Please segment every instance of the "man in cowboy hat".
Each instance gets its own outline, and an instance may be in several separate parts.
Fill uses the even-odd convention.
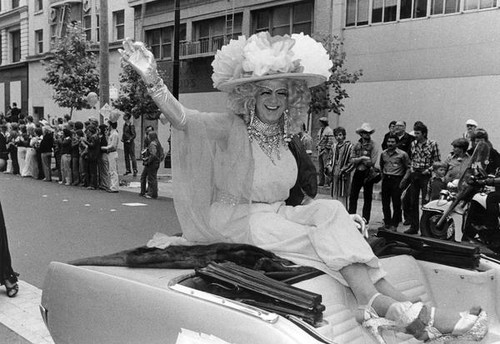
[[[371,170],[377,162],[378,154],[377,144],[371,139],[371,136],[375,131],[369,123],[364,123],[356,131],[360,138],[353,148],[351,162],[355,169],[351,185],[351,190],[349,200],[349,208],[348,210],[350,214],[356,214],[357,208],[357,202],[359,197],[359,193],[362,187],[364,200],[362,216],[368,224],[370,219],[372,199],[374,181],[369,178]]]
[[[319,120],[321,127],[318,133],[317,147],[318,153],[319,172],[320,180],[318,186],[325,186],[325,179],[328,186],[330,184],[330,180],[329,176],[325,174],[325,166],[326,168],[328,158],[329,158],[334,138],[333,131],[329,126],[328,117],[320,117]]]

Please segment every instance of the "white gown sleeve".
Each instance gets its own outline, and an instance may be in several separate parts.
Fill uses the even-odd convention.
[[[164,84],[161,79],[157,84],[150,88],[148,88],[148,92],[159,108],[162,113],[175,129],[180,130],[185,130],[186,126],[186,112],[184,106],[175,98]],[[165,118],[162,116],[160,116],[160,120],[164,123]]]

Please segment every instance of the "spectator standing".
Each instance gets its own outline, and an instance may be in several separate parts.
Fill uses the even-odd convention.
[[[445,180],[445,176],[447,168],[447,164],[444,162],[435,162],[433,165],[433,174],[429,182],[428,188],[427,197],[426,197],[428,201],[439,199],[441,191],[447,188],[447,184]]]
[[[320,178],[318,186],[324,186],[325,184],[329,185],[330,183],[329,177],[325,175],[325,170],[326,164],[328,159],[331,154],[331,147],[334,140],[333,136],[333,132],[329,125],[328,119],[325,117],[321,117],[319,120],[321,127],[318,134],[317,148],[318,152],[319,174]]]
[[[373,182],[368,178],[370,174],[370,169],[375,166],[378,156],[378,150],[375,143],[371,138],[371,136],[375,131],[369,123],[364,123],[356,131],[360,138],[353,148],[351,160],[354,170],[349,198],[349,214],[356,214],[359,194],[362,187],[364,200],[362,214],[367,224],[370,219],[373,191]]]
[[[123,126],[122,137],[121,141],[122,141],[124,146],[125,164],[126,170],[125,175],[131,174],[131,164],[133,171],[134,178],[137,174],[137,162],[135,156],[135,142],[134,142],[136,135],[135,127],[131,120],[131,115],[126,113],[123,117],[125,122]]]
[[[447,183],[456,180],[460,179],[468,167],[470,161],[470,157],[467,151],[469,147],[469,141],[464,138],[458,138],[451,142],[453,150],[445,159],[446,169],[446,174],[444,177],[444,181]]]
[[[382,144],[382,149],[384,150],[388,148],[387,144],[387,140],[389,136],[394,134],[395,132],[395,126],[397,122],[393,120],[389,123],[388,128],[389,130],[384,136]]]
[[[30,140],[29,134],[27,132],[27,126],[23,124],[19,126],[19,134],[16,138],[15,142],[17,147],[17,158],[19,165],[20,172],[21,176],[24,176],[26,172],[26,159],[27,151],[29,146]]]
[[[0,127],[0,172],[2,172],[6,171],[7,167],[8,155],[9,155],[7,145],[7,125],[3,123]]]
[[[18,160],[18,151],[16,141],[19,134],[18,129],[18,124],[16,123],[11,123],[11,128],[9,131],[7,139],[7,149],[8,149],[11,162],[11,166],[12,170],[8,171],[15,175],[21,174],[20,173],[20,168]]]
[[[346,130],[342,127],[336,127],[333,131],[336,142],[333,144],[331,152],[332,170],[331,175],[332,179],[331,194],[332,198],[339,200],[347,207],[348,205],[348,198],[350,190],[352,165],[351,162],[351,157],[353,146],[351,142],[346,139]]]
[[[384,226],[378,229],[384,229],[393,231],[397,230],[398,225],[402,218],[401,197],[402,190],[408,179],[410,174],[410,160],[408,154],[397,147],[398,139],[396,135],[392,134],[387,137],[387,148],[382,153],[380,159],[380,168],[382,175],[382,185],[381,190],[383,214],[384,214]],[[391,213],[391,201],[393,210]]]
[[[98,188],[98,162],[100,150],[101,149],[100,142],[96,126],[94,124],[90,124],[86,129],[86,139],[88,152],[87,159],[88,184],[87,189],[94,190]]]
[[[66,128],[62,130],[63,136],[61,142],[60,155],[61,153],[61,179],[58,184],[64,184],[68,186],[71,185],[72,172],[71,169],[71,151],[72,133],[70,129]]]
[[[74,131],[72,137],[71,151],[72,171],[72,185],[77,186],[82,182],[81,173],[82,175],[82,168],[80,165],[80,140],[81,136],[77,132],[83,130],[84,126],[82,122],[76,121],[74,124]]]
[[[54,139],[52,131],[49,126],[45,126],[41,129],[43,130],[43,135],[42,139],[40,143],[39,150],[42,162],[42,166],[44,173],[44,180],[50,182],[52,181],[51,164],[52,151],[54,143]]]
[[[400,120],[395,123],[394,132],[398,139],[398,143],[396,147],[404,151],[411,157],[411,142],[413,142],[415,138],[406,131],[406,122]],[[410,225],[410,192],[405,192],[405,197],[402,196],[402,209],[404,220],[403,225]],[[403,186],[403,189],[407,189],[409,186],[409,178],[407,184]]]
[[[154,127],[150,125],[145,128],[144,147],[143,145],[144,149],[141,152],[141,161],[142,159],[144,165],[145,158],[148,152],[148,148],[150,143],[149,133],[154,132]],[[149,185],[147,185],[147,179],[148,169],[144,166],[144,167],[141,173],[141,190],[142,190],[143,186],[143,182],[145,182],[146,183],[145,188],[145,192],[144,193],[141,191],[141,195],[144,195],[149,192]]]
[[[18,123],[20,116],[21,110],[17,107],[17,103],[15,102],[14,102],[10,111],[10,122],[14,123]]]
[[[478,126],[478,124],[475,120],[471,119],[468,119],[466,122],[466,130],[463,135],[463,138],[467,139],[467,140],[469,144],[468,149],[471,149],[472,147],[472,137],[474,133]]]
[[[141,195],[147,198],[151,198],[155,199],[158,197],[158,193],[157,172],[159,168],[160,164],[164,157],[164,153],[163,148],[160,143],[156,132],[153,131],[148,134],[149,144],[144,155],[143,163],[146,173],[143,172],[141,175]],[[147,190],[146,187],[146,180],[147,182]]]
[[[300,140],[306,152],[309,156],[311,156],[313,152],[313,140],[311,136],[307,131],[306,126],[303,122],[302,125],[302,129],[299,135]]]
[[[119,190],[118,162],[118,154],[117,149],[119,141],[119,135],[117,129],[117,124],[116,120],[109,120],[109,136],[107,139],[108,145],[100,148],[108,153],[109,172],[108,172],[110,183],[109,187],[108,192],[117,193]]]
[[[107,191],[109,188],[110,183],[109,180],[109,166],[108,153],[102,148],[108,146],[107,139],[107,127],[104,123],[98,126],[100,132],[98,133],[100,149],[100,153],[98,159],[98,176],[99,180],[98,185],[99,189]]]
[[[418,234],[419,230],[419,197],[421,197],[422,205],[426,203],[427,189],[429,181],[431,177],[433,163],[440,161],[440,154],[438,144],[434,141],[427,138],[428,132],[427,126],[421,122],[414,125],[414,130],[415,140],[411,145],[411,163],[410,186],[410,228],[404,232],[407,234]]]

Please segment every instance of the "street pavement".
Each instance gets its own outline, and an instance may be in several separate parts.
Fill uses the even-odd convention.
[[[17,297],[10,299],[5,296],[3,287],[0,293],[0,343],[15,344],[25,344],[29,343],[38,344],[49,344],[53,342],[42,320],[39,309],[40,300],[42,292],[40,288],[23,280],[20,280],[20,291]],[[140,185],[140,174],[136,176],[130,175],[124,176],[120,174],[121,184],[119,196],[130,198],[132,194],[137,194],[137,203],[145,199],[139,197]],[[172,181],[170,169],[165,168],[162,166],[159,171],[158,177],[159,195],[159,200],[147,200],[153,202],[161,202],[172,197]],[[376,191],[372,206],[372,219],[370,224],[371,232],[375,232],[377,228],[383,224],[382,217],[381,202]],[[325,187],[319,187],[319,192],[317,198],[326,199],[331,198],[329,194],[329,189]],[[123,161],[119,160],[119,171],[125,171]],[[361,197],[357,208],[361,209],[363,200]],[[34,183],[40,183],[39,186],[43,187],[43,182],[39,181],[30,181]],[[93,191],[81,190],[82,193],[88,192],[91,193],[100,191]],[[117,194],[109,194],[109,196],[116,198]],[[7,178],[20,178],[18,177],[8,176]],[[139,171],[143,168],[139,167]]]

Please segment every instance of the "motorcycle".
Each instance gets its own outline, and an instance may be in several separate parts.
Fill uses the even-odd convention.
[[[487,216],[486,211],[486,200],[487,194],[492,190],[473,182],[489,177],[485,172],[484,167],[489,155],[489,148],[484,142],[477,145],[471,158],[469,166],[461,177],[456,185],[451,186],[446,190],[441,191],[440,198],[429,202],[422,207],[422,214],[420,224],[421,236],[453,241],[462,242],[465,226],[475,226],[477,230],[477,237],[470,240],[472,244],[480,247],[484,254],[497,257],[500,252],[500,230],[494,231],[488,230],[479,223],[471,221],[470,215],[471,202],[476,202],[481,206],[474,208],[482,214],[475,214],[474,219],[481,219],[481,216]]]

